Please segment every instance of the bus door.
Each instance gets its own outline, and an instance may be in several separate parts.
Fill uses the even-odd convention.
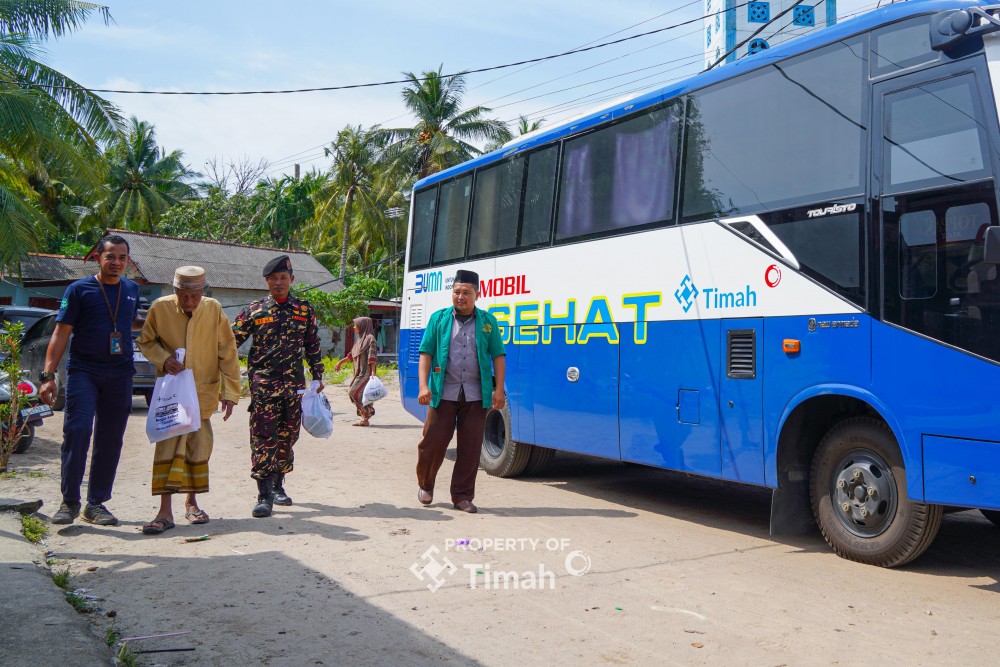
[[[721,472],[723,478],[764,485],[763,424],[763,390],[761,360],[762,319],[758,318],[722,319],[722,365],[720,383],[719,417],[721,430]]]
[[[583,343],[579,339],[583,326],[572,327],[537,327],[539,335],[551,341],[535,354],[531,369],[534,416],[534,444],[615,459],[620,459],[618,417],[619,385],[619,348],[618,343],[599,336],[587,337]]]

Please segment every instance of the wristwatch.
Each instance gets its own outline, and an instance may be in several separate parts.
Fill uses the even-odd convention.
[[[54,372],[41,371],[39,374],[39,380],[43,383],[55,379],[56,375]]]

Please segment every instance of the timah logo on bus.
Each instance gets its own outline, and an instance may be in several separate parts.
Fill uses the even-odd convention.
[[[690,276],[686,275],[675,292],[675,298],[686,314],[699,300],[705,310],[757,307],[757,294],[748,284],[740,291],[731,292],[722,290],[716,287],[705,287],[700,290],[696,287]]]

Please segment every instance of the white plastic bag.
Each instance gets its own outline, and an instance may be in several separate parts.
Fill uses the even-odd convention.
[[[333,420],[332,409],[326,396],[319,390],[320,382],[313,379],[309,390],[299,390],[302,395],[302,425],[305,430],[316,438],[327,439],[333,434]]]
[[[189,368],[175,375],[169,374],[157,378],[147,414],[146,432],[151,444],[177,436],[197,431],[201,427],[200,407],[193,373]],[[183,364],[185,348],[180,348],[175,353],[178,361]]]
[[[362,398],[362,404],[365,406],[370,405],[376,401],[387,396],[389,391],[380,380],[373,374],[368,381],[365,387]]]

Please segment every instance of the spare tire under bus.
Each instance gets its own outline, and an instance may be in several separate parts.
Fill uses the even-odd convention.
[[[502,410],[490,409],[486,416],[483,442],[480,459],[480,468],[490,475],[500,477],[516,477],[523,473],[528,462],[533,448],[531,444],[519,443],[511,439],[511,419],[509,405],[506,401]]]

